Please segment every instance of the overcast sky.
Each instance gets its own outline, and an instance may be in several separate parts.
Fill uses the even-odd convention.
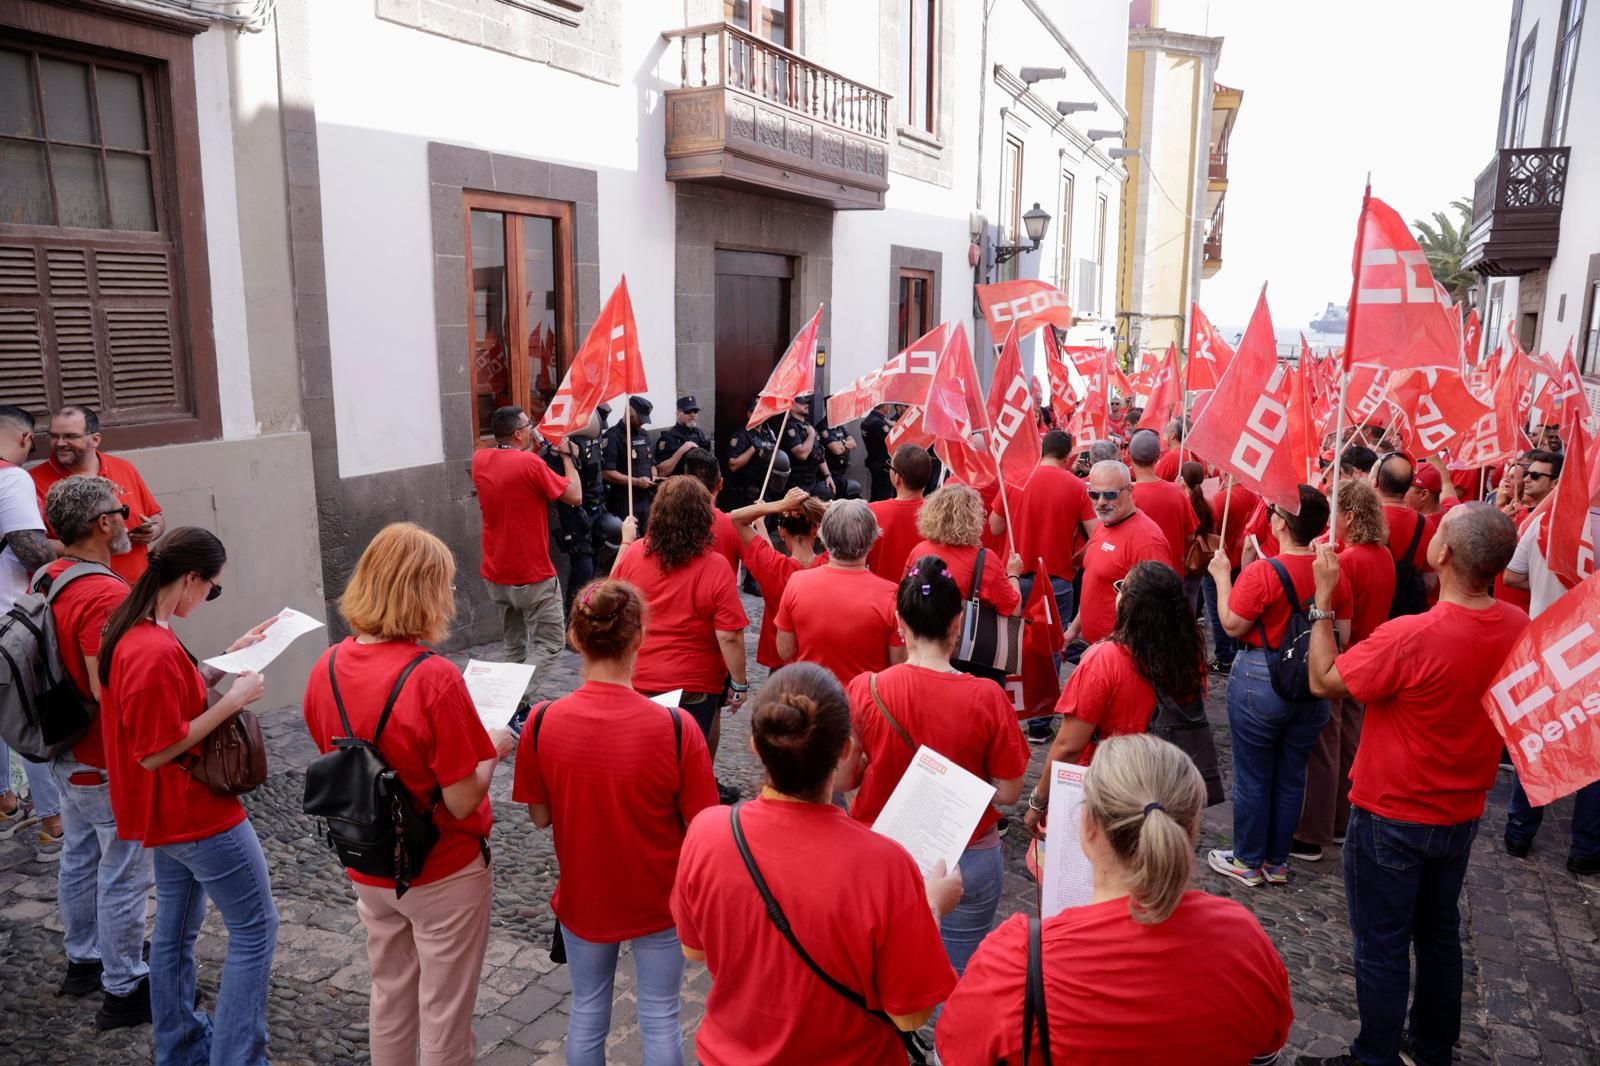
[[[1217,79],[1245,93],[1231,141],[1222,271],[1202,284],[1200,304],[1214,324],[1244,327],[1264,280],[1275,326],[1303,328],[1331,301],[1343,307],[1350,293],[1352,252],[1364,178],[1370,169],[1374,195],[1392,205],[1408,222],[1445,208],[1453,198],[1471,201],[1474,178],[1492,158],[1511,0],[1343,0],[1339,3],[1267,3],[1244,0],[1161,0],[1160,23],[1167,29],[1225,37]],[[1182,184],[1161,177],[1169,189]]]

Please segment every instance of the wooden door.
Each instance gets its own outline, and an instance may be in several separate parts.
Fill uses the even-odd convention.
[[[793,273],[793,260],[786,256],[718,250],[715,254],[715,441],[720,454],[735,431],[745,423],[750,399],[760,392],[790,341],[790,289]]]

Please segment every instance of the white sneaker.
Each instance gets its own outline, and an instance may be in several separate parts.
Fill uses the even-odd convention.
[[[17,831],[27,826],[37,823],[41,820],[34,815],[30,805],[19,798],[15,810],[8,814],[0,813],[0,840],[11,839]]]
[[[64,840],[64,832],[52,835],[41,826],[35,846],[35,861],[42,863],[56,863],[60,861]]]

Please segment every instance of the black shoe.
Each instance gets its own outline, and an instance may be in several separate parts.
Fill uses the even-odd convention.
[[[117,996],[108,992],[104,993],[102,1004],[96,1014],[97,1027],[103,1031],[146,1024],[152,1021],[148,977],[144,977],[131,992],[123,996]]]
[[[1531,847],[1531,842],[1518,841],[1507,835],[1504,839],[1504,846],[1507,853],[1512,856],[1520,859],[1528,857]]]
[[[1600,874],[1600,857],[1595,858],[1583,859],[1568,858],[1566,866],[1569,872],[1579,875],[1593,875]]]
[[[1229,675],[1232,663],[1219,660],[1212,660],[1207,664],[1210,673],[1225,676]]]
[[[738,788],[718,781],[717,788],[720,805],[732,805],[737,803],[742,797]]]
[[[1008,817],[1001,816],[996,824],[996,832],[999,837],[1006,837],[1010,829],[1011,823]]]
[[[1050,744],[1054,738],[1054,733],[1048,725],[1036,725],[1030,724],[1027,728],[1027,739],[1029,744],[1038,746]]]
[[[1320,862],[1324,855],[1323,847],[1302,841],[1296,838],[1291,839],[1290,856],[1296,860],[1308,862]]]
[[[69,960],[65,978],[58,990],[58,995],[82,997],[100,989],[103,966],[101,960],[92,960],[84,962],[73,962]]]

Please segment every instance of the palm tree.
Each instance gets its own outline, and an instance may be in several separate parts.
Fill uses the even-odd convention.
[[[1469,202],[1457,198],[1450,205],[1460,217],[1460,226],[1454,225],[1445,211],[1433,211],[1433,224],[1419,220],[1412,222],[1417,233],[1419,246],[1426,254],[1431,271],[1436,279],[1459,305],[1479,281],[1478,275],[1461,265],[1468,246],[1468,237],[1472,224],[1472,208]]]

